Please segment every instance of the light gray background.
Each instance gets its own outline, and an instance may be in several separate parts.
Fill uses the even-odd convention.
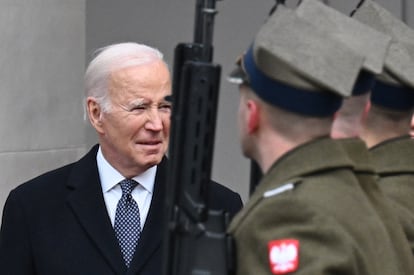
[[[168,62],[172,64],[173,50],[178,42],[192,42],[195,0],[168,1],[164,0],[121,0],[113,1],[91,0],[0,0],[0,88],[2,98],[0,102],[0,160],[0,212],[10,190],[19,184],[46,171],[76,160],[96,141],[95,134],[84,120],[81,101],[83,94],[83,72],[95,49],[113,43],[128,41],[136,41],[157,47],[164,53]],[[235,58],[246,49],[273,4],[274,0],[225,0],[217,2],[219,13],[216,18],[214,39],[215,51],[214,60],[223,66],[223,70],[217,126],[213,173],[213,178],[239,192],[245,200],[248,196],[249,172],[249,162],[240,154],[236,118],[238,98],[237,88],[227,83],[223,78],[232,69]],[[409,25],[413,26],[414,16],[414,2],[406,0],[404,13],[402,0],[377,0],[396,15],[405,17]],[[359,0],[331,0],[326,2],[348,14]],[[286,1],[291,5],[297,2]]]

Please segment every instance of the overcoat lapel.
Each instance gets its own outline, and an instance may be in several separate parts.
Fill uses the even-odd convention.
[[[106,209],[102,193],[96,161],[97,145],[90,152],[75,165],[68,181],[69,188],[73,189],[70,193],[67,200],[69,205],[73,211],[80,224],[86,232],[89,237],[116,274],[125,274],[126,269],[115,234],[108,215]]]
[[[139,274],[140,271],[157,250],[161,248],[161,241],[164,233],[165,225],[164,227],[165,218],[164,214],[165,210],[165,191],[167,167],[167,160],[165,157],[158,166],[155,181],[153,197],[147,219],[144,226],[134,258],[126,275]],[[161,261],[159,264],[162,265]]]

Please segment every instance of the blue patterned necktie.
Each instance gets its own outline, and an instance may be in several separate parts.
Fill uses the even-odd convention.
[[[119,183],[121,187],[122,191],[122,196],[118,203],[115,216],[114,229],[121,249],[126,266],[129,267],[135,251],[141,233],[140,216],[138,205],[131,195],[132,190],[139,184],[135,181],[130,179],[125,179]]]

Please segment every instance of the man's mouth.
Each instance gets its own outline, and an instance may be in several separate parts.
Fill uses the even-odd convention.
[[[160,140],[152,140],[150,141],[146,141],[140,142],[140,144],[145,145],[157,145],[163,142]]]
[[[144,141],[141,141],[137,142],[137,145],[143,146],[149,149],[157,149],[162,145],[162,141],[160,140],[148,140]]]

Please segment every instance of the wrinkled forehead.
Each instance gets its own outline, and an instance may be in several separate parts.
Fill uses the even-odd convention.
[[[169,69],[166,63],[162,60],[147,60],[149,61],[138,63],[125,63],[121,66],[115,65],[111,67],[109,75],[111,79],[111,77],[120,77],[133,79],[159,76],[160,80],[163,78],[168,79],[170,78],[170,74]]]
[[[170,77],[170,73],[166,64],[162,61],[153,61],[147,63],[125,67],[115,70],[111,72],[109,77],[109,81],[117,83],[118,82],[125,84],[130,84],[146,86],[147,85],[160,85],[167,84],[171,82]]]

